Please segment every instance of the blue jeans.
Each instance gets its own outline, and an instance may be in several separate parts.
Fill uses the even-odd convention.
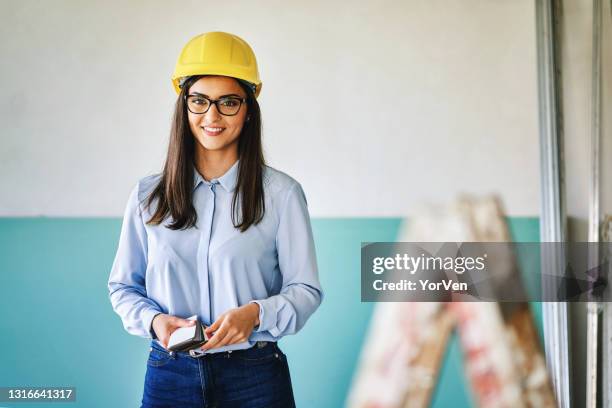
[[[153,340],[148,360],[141,408],[180,408],[184,407],[213,408],[289,408],[295,406],[289,370],[286,357],[275,342],[259,342],[250,349],[208,354],[196,359],[183,352],[170,353]]]

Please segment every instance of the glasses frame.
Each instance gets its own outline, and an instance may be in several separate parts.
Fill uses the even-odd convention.
[[[185,94],[184,97],[186,106],[189,112],[199,115],[202,114],[206,114],[210,109],[213,104],[214,104],[216,108],[218,113],[224,116],[234,116],[238,114],[243,104],[246,103],[247,99],[246,97],[229,96],[220,98],[215,100],[209,98],[201,95],[195,94],[188,94],[190,95]],[[189,107],[188,97],[199,97],[208,101],[209,105],[207,109],[203,112],[193,112]],[[222,113],[219,107],[218,102],[225,100],[229,100],[227,99],[238,100],[240,104],[235,114],[228,114]]]

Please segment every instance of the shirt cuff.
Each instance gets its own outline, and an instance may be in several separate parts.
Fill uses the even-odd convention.
[[[253,300],[248,303],[255,303],[259,305],[259,325],[253,329],[254,332],[260,332],[269,331],[273,335],[277,335],[273,333],[276,323],[274,319],[275,315],[273,310],[269,310],[270,306],[268,304],[265,300]]]
[[[148,309],[143,312],[142,316],[142,320],[144,328],[147,330],[151,337],[151,339],[157,339],[157,337],[153,329],[152,324],[154,317],[161,313],[161,312],[155,309]]]

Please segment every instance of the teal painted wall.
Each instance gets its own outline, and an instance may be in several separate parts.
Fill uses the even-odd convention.
[[[0,386],[77,386],[77,403],[56,403],[53,407],[126,407],[139,406],[142,391],[149,342],[126,333],[108,301],[106,283],[115,252],[121,221],[116,219],[34,218],[2,218],[0,225]],[[360,302],[360,242],[393,241],[398,233],[399,219],[361,219],[314,219],[313,224],[322,284],[326,294],[324,303],[298,335],[285,337],[279,344],[288,356],[298,407],[335,408],[343,406],[374,304]],[[470,407],[470,400],[462,370],[462,358],[457,340],[454,336],[447,353],[435,394],[433,407]],[[513,218],[508,221],[515,241],[539,241],[537,218]],[[16,404],[0,403],[0,406],[41,407],[41,404]],[[536,318],[541,328],[541,311],[538,304],[533,304]]]

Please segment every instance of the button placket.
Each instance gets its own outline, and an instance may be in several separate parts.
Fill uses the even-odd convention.
[[[208,313],[207,320],[211,325],[213,322],[213,307],[211,286],[209,254],[210,248],[216,203],[216,186],[218,183],[218,181],[214,180],[208,185],[211,192],[211,204],[209,207],[208,218],[208,227],[206,243],[206,255],[204,261],[207,281],[208,303]]]

